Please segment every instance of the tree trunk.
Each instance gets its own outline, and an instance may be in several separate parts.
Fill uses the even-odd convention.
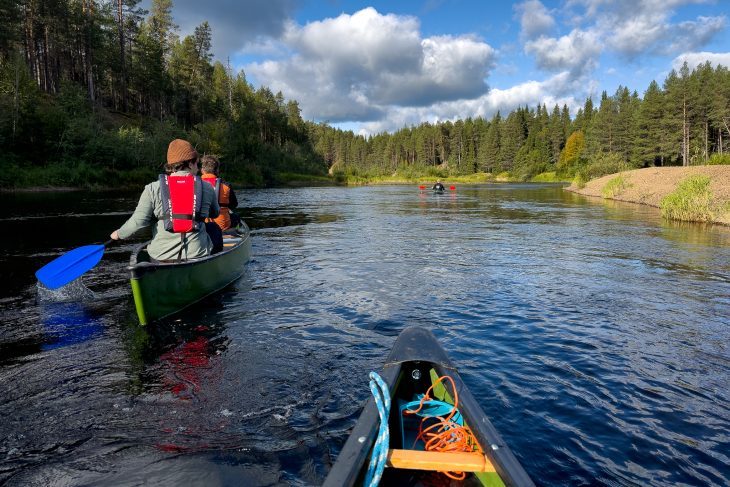
[[[37,70],[35,42],[34,35],[34,14],[31,3],[29,2],[25,7],[25,37],[24,41],[25,47],[26,60],[31,72],[31,76],[35,79],[40,87]]]
[[[20,67],[21,60],[19,54],[15,54],[15,87],[13,104],[12,127],[12,138],[15,139],[19,114],[19,89]]]
[[[128,108],[128,99],[127,76],[125,53],[124,23],[123,8],[123,0],[118,0],[117,4],[118,22],[118,30],[120,54],[121,74],[121,105],[122,111],[127,112]]]
[[[689,164],[688,156],[689,148],[688,132],[686,114],[686,95],[683,99],[683,123],[682,128],[683,132],[682,149],[682,154],[683,166],[688,166]]]
[[[88,94],[92,104],[96,101],[95,96],[95,92],[93,76],[92,53],[91,44],[91,32],[93,15],[92,4],[93,0],[83,0],[82,7],[82,12],[84,15],[84,67],[87,84]]]
[[[232,75],[230,65],[230,59],[231,58],[227,57],[227,77],[228,91],[229,105],[230,115],[234,114],[233,113],[232,94]],[[230,116],[229,119],[230,121]]]
[[[49,67],[49,29],[47,23],[44,27],[43,52],[43,69],[44,73],[43,77],[44,81],[44,90],[49,93],[54,91],[52,85]]]

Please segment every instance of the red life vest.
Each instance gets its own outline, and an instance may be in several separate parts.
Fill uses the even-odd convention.
[[[202,180],[208,182],[213,186],[220,209],[219,216],[214,219],[209,219],[205,221],[215,221],[222,230],[226,230],[232,226],[229,207],[230,201],[230,194],[231,190],[230,185],[224,183],[221,178],[219,178],[214,175],[203,174]]]
[[[160,175],[159,179],[163,208],[163,215],[165,230],[175,233],[186,233],[200,229],[200,222],[204,220],[200,215],[203,191],[202,182],[199,177],[191,175],[182,176]]]
[[[208,177],[207,178],[205,174],[202,178],[203,181],[210,183],[214,190],[215,191],[216,199],[219,203],[223,203],[220,200],[221,178],[215,177]]]

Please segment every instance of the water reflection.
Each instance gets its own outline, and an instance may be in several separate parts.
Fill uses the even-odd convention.
[[[103,315],[107,310],[97,310],[91,309],[83,303],[75,302],[65,302],[63,303],[46,303],[41,306],[41,318],[44,330],[44,342],[41,349],[46,350],[78,344],[95,338],[104,332]]]
[[[302,212],[298,212],[288,209],[277,211],[273,211],[268,208],[247,207],[245,210],[246,214],[245,220],[252,230],[266,228],[276,228],[303,225],[314,223],[323,224],[336,222],[339,217],[335,214],[309,214]]]
[[[150,417],[156,419],[150,440],[155,449],[164,452],[190,452],[234,448],[241,445],[241,436],[230,431],[230,417],[233,413],[220,406],[225,372],[225,361],[223,356],[228,346],[227,325],[220,322],[217,317],[224,304],[224,294],[209,298],[176,316],[159,321],[147,327],[134,326],[127,335],[127,347],[135,372],[131,377],[130,390],[141,399]]]

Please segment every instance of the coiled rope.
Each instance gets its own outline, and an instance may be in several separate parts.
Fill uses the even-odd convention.
[[[424,450],[429,451],[454,452],[471,452],[480,451],[478,444],[469,428],[460,424],[458,405],[458,394],[453,379],[449,376],[442,376],[437,379],[420,400],[418,409],[404,409],[403,414],[417,414],[423,417],[419,427],[419,432],[416,442],[420,440],[424,442]],[[429,403],[439,403],[450,406],[440,401],[434,401],[430,395],[436,385],[446,380],[450,382],[453,393],[454,403],[446,416],[430,415],[421,410]],[[448,477],[457,480],[462,480],[466,477],[464,472],[439,471]],[[438,422],[425,427],[426,419],[435,418]]]
[[[388,386],[380,376],[376,372],[372,372],[368,375],[371,379],[369,383],[380,418],[380,425],[378,435],[374,446],[369,465],[365,478],[365,485],[369,487],[377,486],[382,476],[385,466],[387,458],[389,446],[389,435],[388,420],[391,404],[391,400]]]

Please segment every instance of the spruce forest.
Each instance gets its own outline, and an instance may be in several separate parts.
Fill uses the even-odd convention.
[[[603,92],[597,102],[590,98],[572,115],[567,106],[521,107],[508,113],[496,113],[491,119],[471,118],[405,127],[395,132],[364,136],[323,124],[303,120],[298,102],[265,87],[253,88],[242,71],[234,72],[227,60],[213,60],[211,27],[203,19],[192,34],[181,38],[172,17],[172,0],[153,0],[149,11],[141,9],[139,0],[0,0],[0,146],[6,163],[0,179],[1,187],[58,186],[136,187],[151,180],[161,170],[168,142],[176,137],[190,140],[200,151],[220,155],[225,178],[246,186],[276,185],[295,180],[370,181],[385,177],[446,177],[485,173],[526,181],[536,178],[585,180],[626,169],[651,166],[730,164],[730,70],[705,63],[692,70],[686,65],[670,73],[662,83],[652,82],[642,95],[621,86],[613,93]]]

